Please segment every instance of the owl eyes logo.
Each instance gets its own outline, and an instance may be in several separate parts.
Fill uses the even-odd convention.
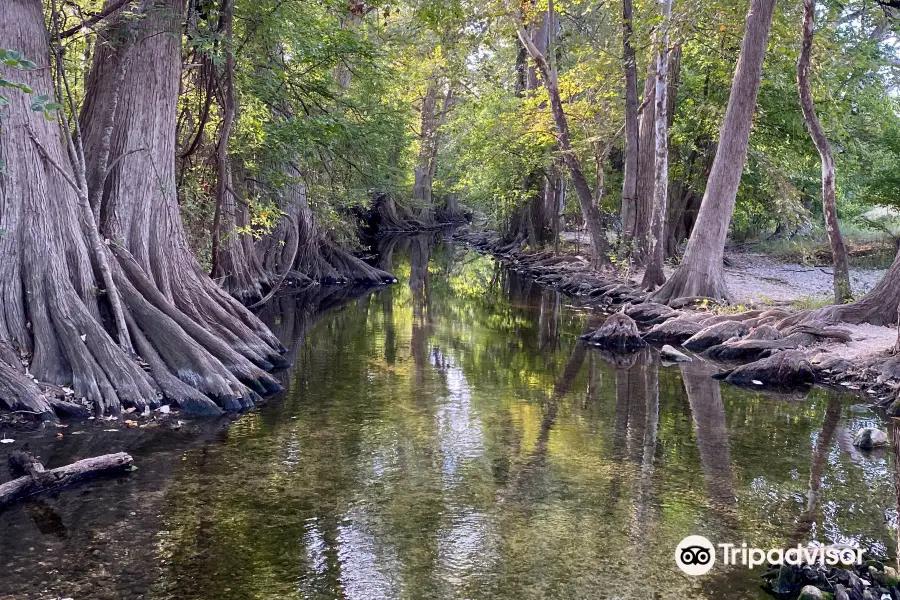
[[[688,536],[679,543],[676,549],[675,556],[676,565],[687,575],[696,576],[702,575],[708,572],[713,566],[715,562],[715,552],[713,544],[706,538],[702,536]]]

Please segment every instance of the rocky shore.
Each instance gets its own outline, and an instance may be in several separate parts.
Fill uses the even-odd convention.
[[[586,335],[587,341],[614,353],[647,343],[659,348],[666,346],[688,359],[710,361],[721,368],[719,378],[754,389],[791,392],[817,384],[834,387],[857,394],[893,415],[900,415],[900,404],[897,400],[900,387],[900,358],[860,340],[859,327],[818,321],[807,312],[784,306],[760,306],[742,310],[719,305],[704,298],[683,298],[666,305],[649,302],[645,293],[614,271],[599,272],[590,268],[587,260],[580,256],[547,251],[530,253],[503,246],[497,233],[459,233],[458,238],[484,253],[493,255],[514,270],[567,294],[580,303],[617,315],[614,337],[607,337],[599,330]],[[882,345],[887,336],[897,335],[886,328],[879,328]],[[632,333],[631,340],[621,337],[626,329]]]

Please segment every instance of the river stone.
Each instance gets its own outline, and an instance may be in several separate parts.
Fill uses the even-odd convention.
[[[690,357],[667,344],[662,347],[660,351],[660,356],[662,360],[672,362],[691,362],[692,360]]]
[[[686,348],[693,351],[702,351],[713,346],[721,344],[726,341],[733,338],[741,338],[749,333],[749,329],[745,323],[737,321],[724,321],[707,327],[684,342],[682,345]]]
[[[808,585],[803,587],[797,600],[824,600],[824,597],[821,591],[817,588],[811,585]]]
[[[888,445],[888,437],[885,432],[875,428],[866,427],[858,430],[854,436],[853,445],[864,450],[869,450]]]

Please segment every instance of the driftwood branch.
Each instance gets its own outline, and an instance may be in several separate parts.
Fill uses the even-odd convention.
[[[0,508],[22,499],[36,495],[49,492],[82,482],[88,478],[124,472],[130,469],[133,463],[132,457],[126,453],[120,452],[81,460],[69,465],[46,471],[39,462],[20,453],[11,458],[11,466],[15,460],[18,469],[29,474],[0,485]]]

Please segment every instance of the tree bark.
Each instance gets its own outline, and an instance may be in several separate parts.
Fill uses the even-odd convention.
[[[422,217],[427,221],[430,216],[430,210],[433,182],[431,178],[431,168],[435,153],[435,138],[437,127],[437,103],[439,87],[436,75],[432,75],[428,81],[425,94],[422,100],[419,137],[420,145],[418,163],[414,170],[414,183],[413,198],[421,203],[420,209]]]
[[[133,457],[123,452],[80,460],[66,466],[47,471],[38,463],[32,467],[31,473],[0,485],[0,507],[4,507],[19,500],[39,494],[58,490],[65,487],[76,484],[88,478],[127,471],[133,464]]]
[[[684,296],[700,296],[729,300],[730,296],[725,281],[723,263],[725,242],[747,153],[748,142],[757,100],[766,48],[776,0],[752,0],[746,23],[741,51],[734,77],[729,101],[720,135],[720,142],[707,185],[697,222],[687,246],[684,258],[674,275],[652,295],[652,300],[664,303]]]
[[[828,306],[810,313],[807,320],[820,319],[829,322],[844,322],[856,324],[865,323],[881,326],[890,326],[897,323],[897,311],[900,304],[900,253],[898,253],[891,267],[879,283],[867,294],[862,298],[851,303]]]
[[[541,184],[541,180],[552,176],[553,168],[545,170],[537,170],[525,176],[522,186],[522,190],[527,199],[509,218],[509,225],[504,228],[504,240],[510,249],[529,245],[533,248],[543,247],[551,238],[549,233],[554,228],[550,218],[557,213],[554,207],[555,198],[547,195],[547,186]],[[543,84],[536,67],[528,63],[529,52],[517,38],[521,51],[517,56],[516,72],[517,70],[516,95],[523,98],[528,92],[539,89]],[[543,11],[539,21],[528,28],[529,37],[539,52],[546,55],[549,49],[552,23],[548,11]]]
[[[636,201],[638,170],[639,136],[637,76],[635,52],[631,42],[633,35],[633,0],[623,0],[622,34],[623,38],[623,51],[625,82],[625,159],[621,206],[621,213],[624,243],[629,244],[633,238],[636,228]]]
[[[262,299],[264,289],[270,287],[271,281],[268,275],[263,269],[254,249],[252,236],[248,230],[250,226],[249,206],[246,201],[238,197],[235,187],[232,163],[229,154],[229,141],[237,115],[237,105],[234,86],[235,62],[233,52],[233,31],[234,5],[233,0],[222,0],[218,30],[223,39],[222,50],[225,55],[224,65],[220,68],[213,60],[206,58],[210,76],[219,79],[219,102],[223,115],[219,138],[216,148],[216,168],[217,172],[216,203],[212,235],[212,266],[211,273],[230,294],[246,305]]]
[[[653,215],[651,230],[649,259],[642,283],[642,288],[652,290],[665,282],[663,267],[665,260],[665,230],[667,218],[668,190],[668,48],[669,35],[668,30],[671,18],[672,0],[662,0],[662,31],[660,35],[660,50],[658,55],[655,91],[655,161]]]
[[[279,353],[281,345],[265,326],[236,300],[214,284],[198,264],[186,240],[177,201],[175,180],[176,110],[181,78],[181,24],[184,8],[183,0],[144,0],[152,9],[137,23],[135,44],[110,49],[125,66],[125,74],[120,84],[106,67],[103,55],[96,58],[89,79],[86,103],[96,103],[109,96],[111,87],[121,85],[110,144],[110,155],[116,157],[103,190],[100,210],[104,234],[110,239],[118,263],[113,270],[126,304],[129,328],[160,392],[173,401],[204,412],[251,407],[258,399],[258,393],[277,389],[277,383],[264,371],[285,362]],[[96,111],[84,111],[82,126],[86,139],[101,139],[105,124]],[[89,165],[97,157],[88,154]]]
[[[521,22],[518,27],[519,38],[536,64],[548,93],[553,118],[557,132],[557,140],[578,198],[581,211],[587,225],[592,245],[592,264],[596,267],[606,260],[608,245],[599,210],[593,203],[593,195],[585,176],[579,159],[572,148],[567,118],[564,111],[555,73],[551,70],[546,58],[533,43]]]
[[[822,199],[826,228],[832,253],[833,271],[834,301],[837,305],[852,300],[847,252],[840,229],[836,205],[834,156],[828,139],[815,111],[809,78],[814,32],[815,0],[803,0],[803,19],[801,31],[801,50],[797,66],[797,79],[801,107],[807,128],[820,156],[822,175]]]
[[[643,93],[643,102],[644,108],[640,116],[640,126],[639,137],[635,211],[632,255],[637,262],[643,264],[647,259],[652,213],[654,187],[655,157],[655,112],[656,108],[655,95],[655,60],[649,60]]]

